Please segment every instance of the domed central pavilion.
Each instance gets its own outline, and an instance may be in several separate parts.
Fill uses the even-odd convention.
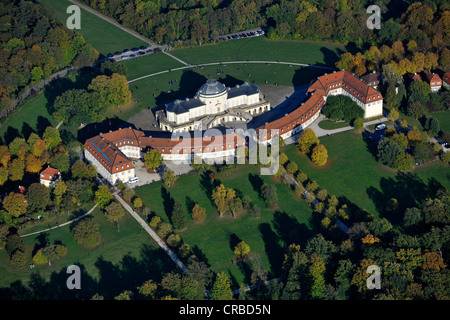
[[[249,122],[255,115],[270,110],[270,103],[262,98],[258,87],[247,82],[233,87],[227,87],[219,81],[214,79],[208,79],[199,89],[193,98],[187,98],[183,100],[176,100],[166,105],[165,110],[157,113],[157,118],[160,124],[161,129],[173,132],[199,129],[197,125],[201,122],[203,130],[228,122],[237,121]]]

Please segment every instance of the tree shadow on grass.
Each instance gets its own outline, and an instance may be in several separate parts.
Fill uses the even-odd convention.
[[[161,186],[161,195],[163,200],[163,204],[166,215],[168,217],[169,221],[171,221],[171,217],[173,210],[175,202],[175,201],[171,196],[168,190],[163,186]]]
[[[16,137],[22,137],[22,136],[17,128],[14,128],[10,126],[8,126],[3,136],[4,141],[5,145],[9,145]]]
[[[29,137],[32,133],[36,133],[35,131],[27,122],[23,122],[21,131],[22,135],[26,141]]]
[[[248,176],[249,181],[251,184],[255,192],[260,195],[262,186],[264,183],[260,176],[259,175],[250,173]]]
[[[41,138],[46,128],[52,125],[48,119],[42,116],[38,116],[36,126],[37,133]]]
[[[278,244],[279,238],[275,232],[272,229],[269,223],[261,223],[258,227],[265,245],[265,252],[269,260],[271,267],[271,274],[276,275],[280,274],[281,270],[281,266],[283,259],[284,252],[282,247]]]
[[[418,207],[423,203],[426,198],[431,197],[436,194],[436,191],[444,187],[434,178],[430,178],[428,184],[418,177],[416,174],[399,172],[395,178],[380,178],[380,185],[381,191],[373,187],[369,187],[366,191],[369,197],[374,203],[380,215],[385,217],[395,223],[400,223],[402,218],[402,214],[397,214],[395,217],[386,211],[386,206],[390,198],[397,199],[399,206],[398,213],[403,213],[407,208],[414,207]]]
[[[276,211],[274,214],[273,223],[274,228],[276,233],[280,239],[284,242],[285,248],[294,243],[302,245],[313,235],[313,231],[312,231],[304,224],[300,224],[295,218],[291,217],[285,212]]]
[[[196,245],[195,244],[192,248],[192,251],[194,255],[199,259],[197,260],[204,262],[207,266],[208,267],[212,266],[210,265],[206,256],[200,248]]]
[[[52,272],[48,281],[39,273],[39,269],[34,269],[26,285],[21,281],[15,281],[7,288],[0,288],[0,299],[9,300],[60,300],[64,299],[77,300],[86,300],[91,299],[94,294],[98,293],[106,299],[112,299],[125,290],[134,290],[143,283],[150,279],[156,282],[160,282],[164,274],[174,271],[178,271],[177,267],[162,249],[153,247],[144,243],[141,247],[139,257],[135,257],[128,254],[124,255],[119,263],[113,263],[104,259],[103,257],[99,257],[95,263],[99,273],[99,280],[94,279],[87,271],[85,266],[78,262],[72,263],[80,267],[80,274],[81,290],[72,290],[68,289],[66,284],[68,279],[71,275],[67,273],[67,268],[63,267],[58,271]]]
[[[188,196],[186,196],[185,200],[186,202],[186,206],[188,211],[188,215],[189,213],[190,215],[193,209],[196,204],[196,203],[193,199]]]

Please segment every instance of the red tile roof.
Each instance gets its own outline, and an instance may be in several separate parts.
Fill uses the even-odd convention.
[[[429,81],[430,86],[441,86],[442,84],[442,80],[439,76],[438,74],[434,73],[427,75],[428,83]]]
[[[58,179],[61,176],[60,171],[49,166],[47,168],[43,170],[40,174],[40,179],[43,180],[53,181]]]
[[[130,145],[142,148],[152,148],[157,150],[162,154],[184,154],[217,152],[234,149],[245,144],[245,138],[236,133],[230,133],[209,138],[197,137],[191,138],[191,132],[187,132],[186,139],[181,132],[178,138],[156,137],[147,137],[143,132],[129,128],[114,131],[91,138],[85,142],[85,148],[111,173],[120,172],[127,169],[121,169],[123,164],[129,164],[131,168],[135,168],[129,159],[119,150],[120,146]],[[315,114],[321,110],[325,103],[325,98],[331,90],[341,88],[360,101],[365,104],[384,99],[378,91],[366,84],[348,71],[344,70],[319,77],[313,81],[307,91],[308,99],[293,111],[280,118],[261,126],[256,129],[257,134],[263,134],[262,129],[268,130],[262,140],[268,140],[272,138],[271,130],[275,130],[277,134],[281,135],[294,129],[310,119]]]
[[[450,85],[450,72],[448,72],[444,74],[443,77],[443,81]]]

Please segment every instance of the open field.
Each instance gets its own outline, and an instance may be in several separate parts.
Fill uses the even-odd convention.
[[[111,24],[82,9],[81,10],[81,29],[76,31],[82,34],[87,43],[88,43],[98,50],[101,55],[106,56],[111,53],[139,47],[148,44],[123,31]],[[66,12],[67,7],[73,4],[66,0],[39,0],[40,2],[49,4],[55,11],[56,18],[61,22],[65,24],[67,19],[70,16]]]
[[[432,113],[431,116],[439,121],[440,129],[441,131],[449,133],[450,131],[450,112],[448,109],[447,111]]]
[[[174,49],[170,52],[175,56],[190,64],[199,64],[211,62],[241,61],[250,60],[260,60],[277,61],[294,62],[308,64],[320,65],[334,68],[335,64],[341,54],[347,51],[345,46],[331,43],[327,43],[307,41],[269,40],[264,37],[253,37],[237,40],[225,41],[215,45],[214,44],[206,45],[199,47]]]
[[[25,284],[36,281],[36,277],[40,277],[43,285],[48,286],[49,296],[53,290],[58,298],[71,297],[74,293],[65,288],[65,282],[67,278],[66,269],[69,265],[75,264],[81,267],[82,273],[82,286],[85,290],[80,293],[85,299],[89,299],[97,292],[107,298],[111,299],[123,290],[138,286],[148,279],[160,280],[162,275],[176,269],[176,265],[141,228],[137,222],[128,214],[119,222],[119,233],[116,226],[105,219],[102,212],[97,208],[92,214],[93,218],[99,225],[100,232],[102,237],[101,244],[92,248],[86,248],[78,244],[74,239],[70,231],[70,226],[65,226],[40,235],[23,238],[26,253],[29,258],[27,264],[20,271],[10,267],[5,249],[0,252],[0,297],[6,292],[4,288],[17,281],[21,281]],[[51,265],[37,266],[32,270],[28,267],[31,262],[31,256],[42,242],[48,242],[52,243],[59,242],[66,246],[68,250],[67,256],[54,260]]]
[[[56,97],[62,94],[65,90],[79,88],[85,88],[91,80],[95,73],[91,72],[74,72],[63,78],[58,79],[44,87],[35,98],[31,96],[23,102],[10,114],[3,120],[0,129],[0,138],[3,138],[3,142],[8,143],[13,140],[16,136],[21,136],[27,138],[31,132],[35,132],[41,135],[47,126],[55,126],[57,125],[50,113],[53,107],[53,102]],[[65,128],[64,124],[61,129]],[[71,133],[76,135],[76,132]]]
[[[320,138],[321,143],[327,148],[329,157],[328,164],[321,168],[312,163],[309,158],[299,152],[295,145],[288,146],[285,152],[291,160],[297,163],[300,170],[306,172],[309,178],[318,182],[320,186],[328,190],[328,194],[333,194],[342,200],[356,205],[360,208],[376,216],[380,216],[384,209],[387,200],[393,197],[397,198],[401,206],[407,208],[418,204],[427,197],[433,195],[437,185],[441,185],[450,191],[450,172],[449,167],[438,160],[419,166],[410,174],[402,174],[377,162],[375,157],[376,149],[373,143],[369,141],[364,141],[362,135],[350,131]]]
[[[213,187],[208,177],[195,173],[188,174],[181,177],[172,188],[165,189],[161,182],[141,187],[136,190],[137,195],[142,198],[145,204],[165,221],[169,221],[171,201],[180,201],[183,205],[186,212],[186,225],[184,229],[177,232],[185,243],[189,244],[195,254],[204,258],[215,272],[225,271],[230,277],[233,288],[238,288],[241,282],[249,283],[251,272],[250,263],[236,263],[233,251],[235,245],[241,241],[245,241],[250,247],[253,254],[258,256],[263,266],[269,273],[270,277],[279,276],[281,264],[283,259],[283,250],[293,242],[303,244],[312,234],[311,226],[312,212],[305,200],[293,198],[293,192],[286,184],[279,182],[270,176],[259,176],[259,169],[252,165],[239,166],[231,175],[218,174],[219,181],[226,186],[236,189],[237,195],[241,197],[246,193],[261,210],[261,215],[258,219],[248,212],[242,213],[234,220],[228,212],[224,217],[220,218],[210,197]],[[260,186],[265,182],[272,183],[276,186],[279,199],[278,206],[275,210],[266,209],[258,195]],[[206,209],[207,219],[203,224],[195,224],[192,220],[190,213],[195,202]]]

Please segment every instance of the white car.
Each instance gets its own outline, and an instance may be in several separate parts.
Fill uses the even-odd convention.
[[[135,183],[139,181],[139,178],[137,177],[133,177],[129,178],[129,181],[128,181],[130,184]]]
[[[386,129],[386,125],[385,124],[381,124],[377,126],[376,125],[375,130],[378,130],[376,131],[381,130],[382,130]]]

